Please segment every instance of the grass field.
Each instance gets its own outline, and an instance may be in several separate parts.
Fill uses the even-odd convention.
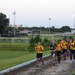
[[[11,67],[24,62],[34,59],[36,56],[36,52],[30,53],[28,50],[28,44],[20,44],[22,43],[18,44],[6,43],[0,43],[0,71]],[[44,51],[44,55],[50,54],[50,51]],[[45,36],[44,38],[49,38],[50,41],[52,39],[52,37]],[[56,37],[53,38],[60,39],[62,38],[62,36],[58,37],[57,35]],[[74,73],[75,73],[75,72],[74,71]]]
[[[22,51],[23,52],[19,51],[0,51],[0,70],[2,70],[13,66],[21,63],[29,60],[34,59],[35,53],[30,53]]]
[[[24,62],[31,60],[35,58],[36,58],[36,52],[35,51],[31,53],[28,51],[27,50],[28,45],[24,44],[0,44],[0,71],[11,67]],[[50,51],[44,51],[44,55],[46,55],[50,53]]]
[[[27,51],[28,49],[29,44],[16,44],[4,43],[0,43],[0,51]]]
[[[72,75],[75,75],[75,71],[74,72],[73,70]]]

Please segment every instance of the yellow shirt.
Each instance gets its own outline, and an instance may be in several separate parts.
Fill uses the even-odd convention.
[[[71,42],[70,45],[70,49],[75,50],[75,43],[73,42]]]
[[[61,45],[62,44],[57,44],[56,50],[59,51],[61,51],[62,50]]]
[[[67,49],[68,44],[66,43],[68,42],[63,42],[61,46],[62,46],[62,49]]]
[[[38,53],[42,53],[44,49],[43,46],[39,45],[38,44],[35,48],[35,49],[37,52]]]

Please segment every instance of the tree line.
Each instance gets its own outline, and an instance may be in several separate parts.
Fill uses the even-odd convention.
[[[4,15],[6,14],[0,13],[0,34],[10,34],[11,31],[13,35],[14,30],[13,32],[14,28],[13,27],[9,27],[9,18],[6,17],[8,16]],[[37,27],[38,26],[34,27],[20,27],[16,29],[16,33],[18,33],[22,30],[26,29],[27,30],[32,30],[30,31],[34,30],[33,31],[35,30],[37,33],[38,30],[42,32],[40,33],[48,33],[49,31],[49,27],[41,27],[43,26]],[[60,28],[55,28],[55,26],[50,27],[50,32],[52,33],[65,32],[71,32],[72,28],[71,28],[67,25],[64,26],[64,25]]]

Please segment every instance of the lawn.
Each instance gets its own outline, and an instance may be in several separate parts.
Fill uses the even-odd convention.
[[[72,75],[75,75],[75,72],[73,70]]]
[[[15,44],[5,43],[0,43],[0,51],[27,51],[28,49],[29,44],[17,44],[13,43]]]
[[[36,52],[32,52],[32,53],[25,51],[0,51],[0,71],[8,68],[16,65],[30,60],[35,59],[36,55]],[[44,55],[46,55],[50,53],[50,51],[44,51]]]

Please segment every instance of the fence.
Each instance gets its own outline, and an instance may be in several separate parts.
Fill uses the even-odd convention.
[[[0,43],[29,43],[31,37],[28,36],[28,39],[27,37],[25,38],[19,37],[21,38],[16,37],[18,38],[15,37],[13,38],[1,37],[0,38]],[[62,39],[64,36],[64,35],[60,34],[42,34],[40,35],[42,39],[45,39],[46,38],[50,40],[54,39],[59,40],[57,39]],[[75,35],[71,35],[74,39],[75,37]],[[67,37],[71,36],[69,35],[65,35]],[[34,38],[36,36],[35,34]]]
[[[1,37],[0,39],[0,43],[29,43],[30,38],[9,38]]]

